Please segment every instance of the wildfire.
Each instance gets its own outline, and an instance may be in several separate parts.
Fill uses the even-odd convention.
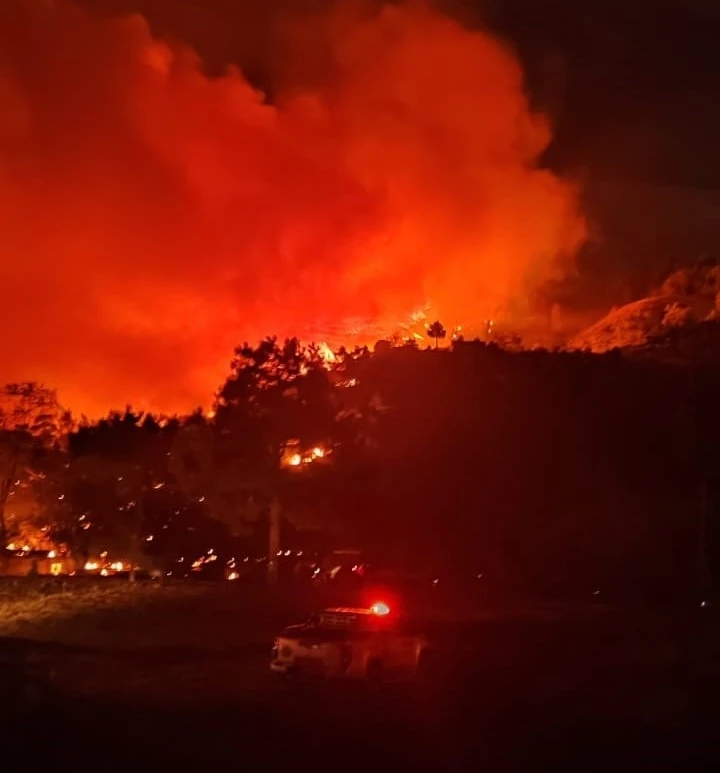
[[[283,464],[291,468],[299,468],[324,459],[328,456],[329,450],[323,447],[318,445],[306,451],[292,451],[286,454]]]
[[[87,572],[99,572],[100,576],[106,577],[116,572],[121,572],[131,568],[131,564],[120,561],[108,562],[105,560],[101,561],[96,559],[90,559],[84,565],[84,570]]]
[[[185,45],[158,41],[139,14],[123,19],[93,17],[64,2],[5,0],[0,5],[0,29],[15,44],[3,49],[0,101],[0,209],[14,213],[3,225],[0,262],[13,268],[4,279],[0,323],[18,334],[0,341],[6,379],[35,379],[58,386],[62,404],[95,417],[117,403],[174,413],[207,404],[227,374],[227,359],[237,344],[273,334],[323,342],[321,355],[332,361],[332,346],[373,343],[397,330],[399,319],[421,327],[431,314],[446,323],[510,317],[545,280],[561,276],[585,232],[574,188],[537,163],[551,138],[547,121],[530,110],[519,63],[505,44],[479,28],[469,29],[425,3],[391,3],[368,13],[365,4],[337,3],[299,35],[280,35],[266,47],[274,61],[256,63],[278,75],[270,98],[257,92],[237,66],[221,77],[208,78],[198,57]],[[327,51],[304,90],[292,74],[308,72],[308,52]],[[69,309],[65,301],[69,289],[82,301]],[[45,319],[54,319],[53,336],[47,336]],[[72,103],[56,97],[62,91],[72,91]]]

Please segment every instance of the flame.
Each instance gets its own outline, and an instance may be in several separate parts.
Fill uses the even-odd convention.
[[[336,355],[326,342],[321,342],[317,347],[320,355],[326,363],[333,363],[337,361],[337,357]]]

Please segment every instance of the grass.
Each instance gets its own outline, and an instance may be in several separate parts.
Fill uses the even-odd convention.
[[[175,637],[179,631],[170,631],[164,623],[162,611],[177,606],[178,602],[188,603],[202,596],[204,588],[189,586],[167,586],[159,584],[81,581],[75,582],[15,582],[0,583],[0,636],[11,636],[64,645],[79,645],[87,647],[124,647],[151,646],[161,643],[171,635]]]
[[[283,625],[302,618],[312,605],[312,599],[294,598],[234,583],[150,582],[131,583],[110,579],[74,578],[70,581],[22,578],[0,580],[0,636],[27,641],[35,659],[41,660],[54,674],[55,685],[63,692],[109,699],[178,704],[268,700],[274,690],[268,670],[269,642]],[[714,652],[699,658],[694,650],[679,658],[676,634],[665,625],[644,623],[634,632],[634,621],[626,619],[585,628],[578,613],[572,615],[574,636],[563,635],[556,641],[552,630],[532,623],[511,640],[500,609],[487,609],[475,618],[476,657],[496,663],[500,669],[517,670],[512,647],[521,659],[545,649],[554,652],[565,642],[567,660],[587,661],[593,649],[603,653],[602,635],[607,637],[609,647],[623,645],[625,661],[663,669],[680,660],[704,663],[712,672],[718,660]],[[720,651],[720,638],[714,625],[700,637],[707,649]],[[668,693],[671,703],[678,703],[675,693]],[[542,617],[555,617],[544,611]]]
[[[129,757],[129,767],[180,768],[213,765],[213,755],[224,763],[238,764],[259,747],[266,764],[297,767],[298,749],[307,749],[316,768],[320,749],[350,762],[369,741],[385,761],[389,750],[399,749],[393,769],[411,764],[415,753],[425,754],[421,741],[427,738],[440,749],[441,763],[431,769],[447,768],[447,754],[484,731],[486,745],[495,738],[494,717],[513,743],[532,747],[526,736],[566,743],[570,727],[590,727],[589,746],[595,754],[596,742],[610,743],[597,727],[596,720],[621,729],[648,726],[671,730],[681,726],[693,705],[693,693],[683,684],[629,685],[618,674],[604,690],[571,690],[564,696],[567,680],[535,687],[517,667],[519,662],[502,636],[503,624],[497,612],[482,620],[483,632],[473,644],[472,661],[486,661],[484,670],[468,686],[463,668],[445,692],[369,692],[341,689],[317,693],[301,685],[285,686],[268,671],[268,641],[282,625],[301,616],[309,599],[295,599],[232,583],[136,583],[79,579],[75,581],[0,580],[0,636],[33,641],[33,656],[53,671],[55,688],[67,701],[46,700],[28,726],[29,745],[18,735],[22,766],[46,742],[54,749],[51,764],[55,769],[71,749],[70,759],[100,760],[106,766]],[[520,654],[535,650],[534,641],[519,640]],[[8,730],[3,757],[7,770],[8,747],[17,737]],[[542,667],[533,676],[545,677]]]
[[[67,646],[110,649],[136,649],[165,647],[221,650],[267,639],[277,625],[282,624],[298,605],[285,597],[270,597],[260,590],[226,583],[132,583],[110,580],[83,580],[72,581],[8,581],[0,583],[0,637],[14,637]]]
[[[30,641],[34,659],[43,661],[53,672],[56,686],[69,693],[119,698],[168,701],[234,699],[266,684],[269,643],[281,626],[305,612],[297,600],[230,583],[134,583],[110,580],[47,581],[21,579],[0,582],[0,636]]]

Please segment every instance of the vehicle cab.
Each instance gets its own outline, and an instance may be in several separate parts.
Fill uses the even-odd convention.
[[[311,618],[305,624],[289,626],[274,641],[270,667],[272,671],[287,675],[313,675],[327,677],[358,679],[396,678],[415,675],[428,658],[429,645],[424,635],[414,628],[412,622],[396,614],[383,602],[377,602],[366,608],[337,607],[327,609]]]

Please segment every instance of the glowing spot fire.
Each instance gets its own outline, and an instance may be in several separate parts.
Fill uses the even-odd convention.
[[[327,363],[332,363],[336,361],[337,357],[333,350],[329,347],[327,343],[321,342],[318,346],[318,351],[323,360]]]

